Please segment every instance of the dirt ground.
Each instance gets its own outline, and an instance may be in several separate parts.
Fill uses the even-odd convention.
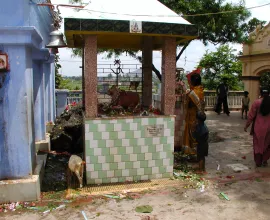
[[[85,219],[81,211],[83,211],[88,219],[93,219],[112,220],[116,219],[131,220],[177,220],[181,219],[190,220],[203,219],[212,220],[236,220],[249,219],[266,220],[270,219],[270,165],[265,168],[255,168],[252,151],[252,140],[248,133],[243,132],[245,120],[240,119],[240,112],[233,112],[230,117],[223,115],[218,116],[213,113],[208,113],[208,126],[211,132],[211,142],[209,148],[209,154],[206,165],[208,174],[201,177],[205,179],[205,188],[190,188],[189,181],[176,179],[171,181],[174,184],[159,188],[151,189],[141,192],[122,192],[125,198],[121,199],[109,199],[102,196],[87,196],[73,201],[69,203],[61,192],[53,197],[45,197],[49,201],[59,201],[54,207],[64,204],[64,208],[51,211],[50,213],[45,214],[41,211],[32,211],[23,209],[5,213],[0,213],[0,220],[15,220],[42,219],[46,220],[63,219]],[[231,164],[244,164],[249,169],[239,172],[235,172],[226,165]],[[151,213],[139,213],[135,211],[136,206],[149,205],[154,209]],[[227,200],[219,193],[224,193],[229,200]]]

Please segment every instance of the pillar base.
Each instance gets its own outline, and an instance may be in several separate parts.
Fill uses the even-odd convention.
[[[36,148],[36,152],[41,151],[48,151],[48,153],[51,149],[50,139],[50,135],[48,134],[46,134],[46,140],[43,140],[35,143]]]
[[[38,155],[37,158],[37,165],[35,170],[34,175],[27,177],[19,179],[9,180],[4,180],[0,181],[0,203],[14,202],[25,201],[36,201],[40,199],[40,190],[43,177],[44,173],[44,170],[47,156],[46,154],[44,155]]]

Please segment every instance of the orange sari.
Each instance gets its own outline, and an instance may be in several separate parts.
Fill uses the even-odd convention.
[[[188,93],[186,97],[185,110],[186,114],[185,121],[185,126],[183,144],[184,150],[186,154],[196,154],[196,147],[197,143],[192,134],[194,131],[197,123],[197,119],[196,116],[198,111],[204,111],[204,91],[203,86],[196,86]]]

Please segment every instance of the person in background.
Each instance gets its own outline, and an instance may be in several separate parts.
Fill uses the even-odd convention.
[[[199,171],[205,172],[205,158],[208,154],[208,130],[204,122],[206,118],[204,110],[205,105],[204,102],[204,89],[201,83],[200,68],[187,75],[188,82],[191,89],[186,89],[183,83],[183,89],[186,93],[185,112],[186,112],[185,123],[184,137],[183,144],[183,149],[185,154],[196,155],[197,153],[197,159],[199,163]]]
[[[230,115],[230,112],[228,108],[228,101],[227,101],[229,89],[227,83],[227,79],[224,78],[222,83],[218,86],[216,90],[217,94],[217,102],[215,112],[219,114],[221,113],[222,107],[222,103],[223,105],[223,109],[224,113],[228,116]]]
[[[247,116],[249,109],[250,98],[248,97],[249,93],[250,92],[246,91],[244,93],[244,97],[242,99],[242,120],[243,118],[244,120],[243,115],[245,111],[245,119],[247,119]]]
[[[205,157],[208,156],[208,152],[209,144],[208,146],[209,135],[209,131],[205,123],[204,123],[206,119],[206,116],[204,112],[199,111],[197,114],[196,119],[197,117],[197,123],[195,131],[193,132],[193,136],[196,140],[197,144],[197,158],[199,165],[199,172],[206,172],[205,167]]]
[[[255,100],[248,115],[248,119],[246,125],[244,129],[247,133],[247,128],[252,124],[251,132],[250,133],[253,137],[254,160],[255,162],[257,167],[266,166],[267,162],[270,157],[270,101],[269,90],[267,89],[261,89],[261,98]]]

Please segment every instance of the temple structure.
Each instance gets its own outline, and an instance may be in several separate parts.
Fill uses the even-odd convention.
[[[171,177],[173,173],[174,132],[175,124],[175,100],[176,46],[197,37],[198,31],[196,27],[156,0],[92,0],[85,8],[64,19],[65,25],[65,35],[69,47],[84,48],[84,91],[85,113],[85,152],[87,184],[93,184],[145,180],[156,178]],[[98,117],[97,88],[97,48],[142,50],[143,58],[142,64],[143,76],[143,83],[142,106],[147,109],[152,103],[152,50],[162,50],[162,69],[161,110],[164,115],[156,116],[135,116],[112,118]]]
[[[249,39],[249,44],[243,44],[243,55],[238,58],[243,62],[242,74],[242,79],[244,82],[245,90],[249,91],[250,95],[251,103],[259,97],[260,77],[262,74],[270,71],[270,22],[263,28],[259,26],[250,34]]]

